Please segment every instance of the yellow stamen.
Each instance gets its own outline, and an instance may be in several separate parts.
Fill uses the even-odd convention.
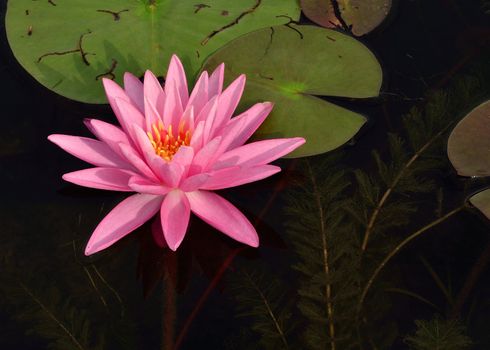
[[[191,135],[191,131],[185,129],[185,122],[179,123],[178,132],[174,135],[170,124],[166,130],[165,126],[160,119],[157,123],[153,124],[147,134],[156,154],[166,161],[170,161],[175,154],[182,145],[186,146],[190,145]]]
[[[152,126],[153,135],[155,135],[156,142],[159,143],[161,140],[161,135],[159,130],[158,130],[156,125],[154,123]]]
[[[147,134],[150,140],[153,141],[153,137],[151,132],[147,132]]]
[[[182,134],[184,131],[185,125],[185,121],[182,120],[179,124],[179,134]]]

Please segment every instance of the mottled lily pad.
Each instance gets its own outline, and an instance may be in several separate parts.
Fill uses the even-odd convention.
[[[294,157],[313,155],[329,151],[345,143],[354,136],[367,119],[363,116],[322,99],[316,96],[329,96],[355,98],[368,98],[378,96],[382,80],[382,71],[378,61],[371,51],[354,38],[336,31],[312,26],[299,26],[291,24],[285,26],[272,27],[251,33],[234,40],[211,56],[205,63],[204,69],[211,70],[221,62],[225,62],[225,78],[230,81],[242,73],[247,74],[247,85],[240,105],[242,109],[260,101],[273,101],[275,105],[274,110],[256,134],[256,138],[261,139],[268,138],[301,136],[306,138],[306,144],[289,156]]]
[[[300,0],[302,10],[306,17],[318,24],[327,28],[344,27],[349,27],[352,33],[357,36],[361,36],[370,32],[380,25],[390,12],[392,5],[392,0]]]
[[[459,175],[464,176],[490,176],[490,101],[487,101],[474,109],[457,124],[450,136],[448,142],[448,155],[451,162]]]
[[[114,78],[121,84],[123,72],[129,71],[139,76],[148,68],[158,75],[163,75],[171,55],[176,52],[183,61],[187,72],[197,72],[208,55],[235,37],[257,29],[285,23],[298,18],[300,11],[296,0],[208,0],[202,3],[194,0],[69,0],[9,0],[7,5],[6,26],[8,40],[14,54],[21,65],[43,85],[64,96],[84,102],[101,103],[106,102],[100,81],[102,77]]]
[[[489,219],[490,219],[490,189],[486,189],[474,195],[469,199],[470,203],[474,206]]]

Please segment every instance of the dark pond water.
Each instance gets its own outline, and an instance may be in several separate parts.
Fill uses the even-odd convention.
[[[347,171],[345,177],[351,184],[344,197],[361,198],[362,191],[351,170],[366,172],[382,194],[388,187],[379,179],[372,151],[376,149],[389,166],[399,161],[389,155],[388,132],[407,137],[401,118],[414,106],[423,109],[432,102],[431,91],[450,91],[453,102],[441,106],[448,118],[458,119],[490,95],[487,84],[463,86],[457,84],[466,76],[490,82],[490,75],[485,70],[490,63],[490,15],[485,15],[481,1],[433,0],[401,0],[384,27],[361,39],[378,57],[386,74],[381,98],[364,102],[338,101],[369,116],[370,122],[343,152],[336,166],[317,167],[326,156],[311,157],[306,163],[288,160],[277,162],[287,171],[271,179],[221,193],[240,207],[256,226],[262,241],[260,249],[245,249],[194,218],[183,247],[175,254],[160,249],[153,243],[149,224],[98,255],[86,258],[82,250],[96,225],[125,195],[76,187],[61,180],[62,173],[84,168],[85,164],[50,144],[45,137],[52,133],[90,136],[81,120],[89,116],[110,121],[114,119],[108,106],[83,105],[55,95],[34,81],[14,60],[2,29],[0,66],[3,126],[0,130],[0,177],[2,185],[0,256],[1,272],[0,349],[44,349],[53,344],[59,349],[235,349],[286,348],[282,337],[272,334],[271,339],[261,339],[262,334],[279,330],[270,318],[271,312],[284,322],[285,338],[290,349],[331,349],[323,288],[319,289],[322,269],[311,262],[311,280],[294,268],[306,254],[291,241],[291,222],[309,221],[307,216],[286,216],[292,203],[315,203],[293,185],[293,179],[306,186],[308,174],[304,170],[310,165],[319,181],[339,170]],[[362,231],[353,214],[341,227],[360,234],[327,237],[333,245],[352,240],[354,256],[344,255],[330,266],[337,279],[331,281],[334,311],[347,316],[334,322],[339,337],[336,349],[408,349],[405,337],[416,332],[415,320],[431,320],[438,314],[444,327],[457,317],[463,330],[449,327],[449,343],[457,345],[465,333],[472,341],[471,349],[489,349],[490,300],[489,225],[475,210],[464,210],[432,228],[400,250],[377,277],[364,302],[360,320],[349,310],[355,308],[360,291],[384,257],[404,238],[459,206],[472,191],[485,185],[485,180],[457,179],[443,151],[447,133],[440,138],[428,159],[436,162],[419,175],[434,182],[430,190],[395,193],[392,217],[380,213],[380,226],[386,226],[367,251],[360,269],[355,263]],[[308,304],[313,310],[305,311],[304,296],[310,284],[319,301]],[[347,287],[340,282],[352,279],[359,282]],[[3,24],[5,3],[1,7]],[[314,332],[325,333],[318,339]],[[409,157],[414,152],[407,146]]]

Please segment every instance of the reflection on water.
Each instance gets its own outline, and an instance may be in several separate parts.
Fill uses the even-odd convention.
[[[87,106],[55,96],[31,80],[13,58],[5,42],[2,47],[3,109],[4,126],[0,131],[1,178],[3,185],[1,219],[3,233],[0,237],[2,349],[143,349],[359,349],[362,342],[364,349],[422,349],[436,328],[446,330],[445,349],[465,349],[469,336],[475,349],[487,349],[490,344],[488,333],[488,225],[473,211],[459,208],[467,195],[489,183],[486,179],[466,181],[455,176],[445,154],[446,132],[436,135],[490,95],[488,66],[489,32],[488,21],[476,1],[461,7],[462,1],[401,1],[389,25],[363,39],[380,58],[387,77],[382,99],[359,104],[354,107],[372,118],[369,126],[352,143],[335,154],[298,161],[284,160],[279,162],[285,172],[271,179],[221,193],[234,201],[255,224],[263,243],[259,249],[245,248],[197,219],[192,219],[187,238],[177,253],[159,247],[153,242],[151,221],[101,254],[86,258],[82,252],[94,227],[125,195],[80,188],[64,183],[59,175],[86,166],[46,142],[47,135],[54,132],[89,136],[80,123],[86,117],[100,116],[110,122],[113,118],[107,106]],[[403,242],[416,233],[418,238]],[[406,167],[415,154],[417,160]]]

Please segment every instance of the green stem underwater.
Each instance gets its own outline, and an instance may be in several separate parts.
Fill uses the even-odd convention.
[[[384,259],[375,270],[370,278],[366,284],[362,292],[359,300],[357,312],[359,317],[364,301],[368,292],[374,281],[380,272],[386,265],[403,247],[409,243],[414,239],[433,227],[443,222],[452,216],[458,213],[466,207],[463,205],[449,212],[440,218],[434,221],[413,233],[406,238],[393,249]]]
[[[71,340],[78,349],[84,350],[84,347],[80,344],[76,338],[62,322],[43,304],[22,282],[19,282],[20,287],[24,290],[27,295],[43,310],[52,321],[56,323]]]
[[[118,292],[111,286],[99,271],[94,264],[92,267],[95,272],[99,278],[105,285],[114,295],[118,301],[121,307],[121,317],[123,317],[125,312],[123,300],[122,299]]]
[[[99,297],[99,298],[106,309],[108,308],[107,302],[97,286],[91,274],[87,268],[88,267],[83,266],[83,268],[94,290]]]
[[[314,195],[319,212],[319,216],[322,239],[322,245],[323,257],[325,280],[325,289],[326,307],[327,317],[329,324],[329,331],[331,350],[336,350],[335,337],[335,327],[333,317],[333,307],[331,297],[330,270],[328,260],[328,253],[327,236],[325,224],[325,216],[317,183],[309,162],[306,162],[308,170],[312,183]]]
[[[442,136],[445,131],[449,128],[452,123],[450,123],[441,130],[424,144],[408,161],[402,168],[393,181],[389,187],[384,193],[373,212],[370,218],[364,234],[364,236],[361,248],[363,253],[366,249],[370,235],[374,229],[375,223],[382,208],[389,197],[392,193],[394,189],[398,184],[412,164],[420,157],[423,152],[427,150],[438,137]]]
[[[268,314],[270,317],[279,335],[284,346],[284,350],[289,348],[289,346],[284,333],[266,297],[248,273],[244,272],[243,273],[249,282],[255,290],[259,295],[262,301],[263,302]]]

